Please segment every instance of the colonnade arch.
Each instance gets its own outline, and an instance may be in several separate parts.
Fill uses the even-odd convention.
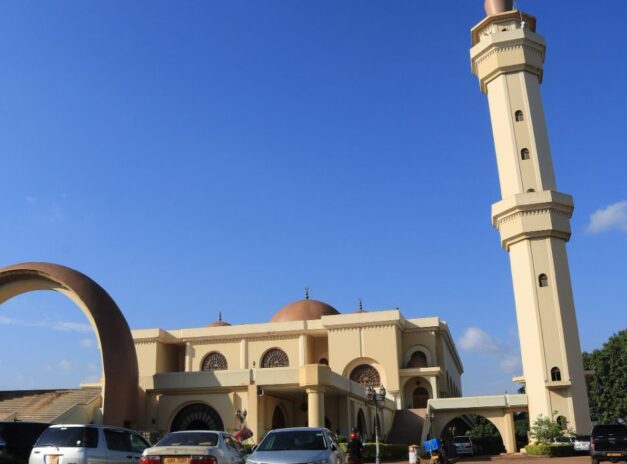
[[[94,331],[100,345],[103,370],[102,403],[103,407],[103,423],[111,425],[131,425],[136,419],[136,409],[138,397],[138,369],[136,351],[129,327],[122,313],[110,295],[94,281],[82,273],[67,267],[50,263],[32,262],[13,265],[0,269],[0,304],[16,296],[33,291],[44,290],[56,291],[66,296],[82,310]]]

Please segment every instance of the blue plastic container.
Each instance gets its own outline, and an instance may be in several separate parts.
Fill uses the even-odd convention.
[[[433,451],[439,450],[441,448],[441,444],[439,439],[436,438],[425,441],[423,444],[423,448],[425,452],[429,453]]]

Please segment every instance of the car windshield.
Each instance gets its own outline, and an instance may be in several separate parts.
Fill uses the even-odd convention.
[[[44,431],[38,440],[35,446],[40,447],[48,446],[63,447],[97,448],[98,444],[98,430],[91,427],[50,427]]]
[[[588,435],[579,435],[581,436],[577,436],[576,439],[578,441],[590,441],[590,436]]]
[[[299,450],[323,450],[327,448],[323,430],[300,430],[298,431],[275,431],[267,435],[258,448],[259,451],[276,451]]]
[[[168,435],[159,441],[155,446],[200,446],[213,447],[217,445],[218,441],[218,434],[211,432],[176,432]]]
[[[459,437],[454,437],[453,442],[454,443],[470,443],[470,438],[468,437],[461,436]]]
[[[625,434],[627,431],[627,426],[620,424],[613,424],[611,425],[598,425],[593,428],[592,435],[595,436],[601,436],[621,434]]]

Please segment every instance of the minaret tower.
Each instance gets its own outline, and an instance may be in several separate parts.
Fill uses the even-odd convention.
[[[521,349],[523,370],[531,424],[541,415],[560,421],[567,420],[567,426],[581,433],[589,433],[591,427],[580,345],[566,251],[566,244],[571,234],[569,220],[574,209],[572,197],[557,191],[540,90],[545,52],[545,38],[535,33],[536,19],[513,9],[512,0],[486,0],[487,17],[472,29],[472,44],[471,55],[472,71],[479,79],[481,91],[487,95],[493,132],[502,199],[492,206],[492,224],[499,230],[502,246],[509,252]]]

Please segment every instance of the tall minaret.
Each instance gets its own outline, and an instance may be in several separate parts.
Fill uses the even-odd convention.
[[[545,52],[545,40],[535,32],[536,19],[512,8],[512,0],[486,0],[487,17],[472,29],[472,44],[471,55],[472,71],[479,79],[481,91],[487,94],[496,153],[502,200],[492,205],[492,222],[500,233],[502,246],[509,252],[512,274],[523,367],[531,424],[541,415],[560,421],[567,420],[567,426],[581,433],[589,433],[591,427],[580,345],[565,245],[571,234],[569,220],[574,209],[572,197],[557,191],[540,90]]]

